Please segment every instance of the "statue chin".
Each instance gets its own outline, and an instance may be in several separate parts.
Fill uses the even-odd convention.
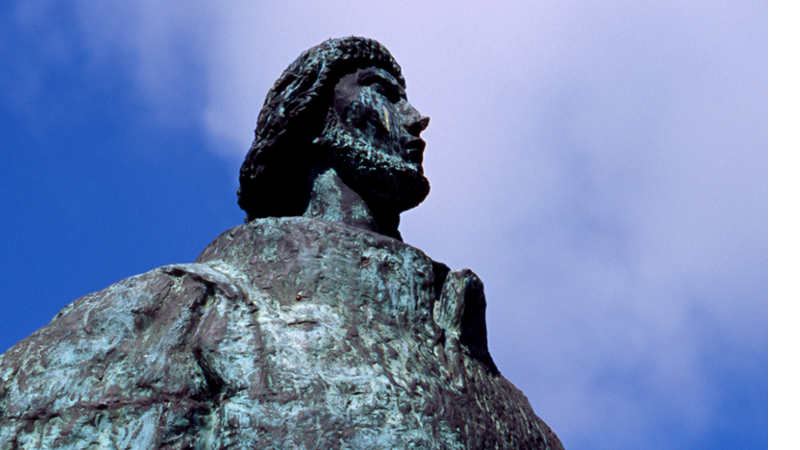
[[[384,178],[379,181],[383,184],[374,188],[364,195],[367,203],[376,207],[398,212],[406,211],[419,205],[428,195],[430,188],[427,178],[420,172],[401,172],[393,174],[392,178],[396,181],[390,186],[387,186],[388,179]]]
[[[396,158],[391,158],[382,153],[372,151],[368,157],[361,152],[350,149],[340,153],[336,166],[337,172],[344,182],[363,198],[371,208],[398,213],[411,209],[419,205],[428,195],[430,188],[429,182],[423,173],[421,165],[406,162]]]

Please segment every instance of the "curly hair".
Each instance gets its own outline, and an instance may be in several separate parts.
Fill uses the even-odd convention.
[[[376,67],[389,71],[405,89],[405,82],[399,66],[386,48],[374,39],[351,37],[328,40],[302,53],[282,74],[269,91],[258,117],[254,141],[240,169],[238,196],[238,204],[247,214],[245,222],[262,217],[302,215],[308,201],[308,173],[316,162],[311,150],[311,142],[322,135],[328,111],[333,101],[333,89],[341,77],[360,68]]]

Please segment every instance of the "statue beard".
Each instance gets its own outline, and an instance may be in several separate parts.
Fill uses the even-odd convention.
[[[323,139],[329,156],[333,157],[332,165],[342,180],[365,200],[370,208],[398,213],[417,207],[427,196],[430,189],[429,183],[423,172],[421,165],[402,160],[399,156],[392,156],[357,138],[340,126],[326,127]]]

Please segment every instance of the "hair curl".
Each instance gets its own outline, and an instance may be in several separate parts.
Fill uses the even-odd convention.
[[[351,37],[328,40],[302,53],[282,74],[269,91],[259,115],[253,143],[241,167],[239,177],[238,204],[247,214],[245,221],[263,217],[301,215],[308,201],[308,172],[317,162],[311,151],[311,142],[322,134],[328,110],[333,103],[333,89],[342,76],[364,67],[376,67],[389,71],[405,89],[405,82],[399,66],[386,48],[374,39]]]

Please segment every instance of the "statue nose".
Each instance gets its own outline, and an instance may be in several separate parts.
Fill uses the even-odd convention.
[[[414,136],[420,137],[419,136],[428,126],[430,121],[429,117],[421,115],[419,112],[415,111],[414,118],[407,127],[408,131]]]

